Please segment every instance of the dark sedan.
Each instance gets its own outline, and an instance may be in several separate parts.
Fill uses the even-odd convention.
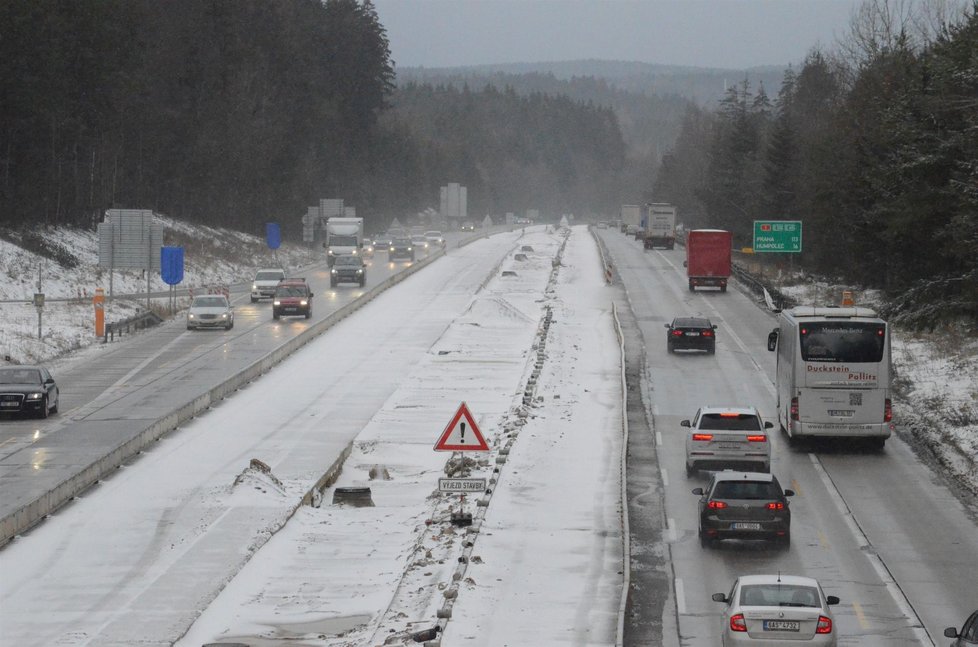
[[[699,538],[703,547],[709,547],[719,540],[731,538],[744,539],[769,539],[786,548],[790,545],[790,530],[791,514],[787,499],[795,494],[792,490],[783,490],[775,476],[764,473],[725,470],[714,474],[707,488],[694,488],[691,493],[699,495]]]
[[[30,413],[45,419],[50,413],[57,413],[59,404],[59,390],[52,376],[46,368],[38,366],[0,366],[0,413]]]
[[[399,260],[406,260],[415,261],[415,251],[412,242],[410,238],[394,238],[389,249],[389,255],[388,257],[390,261]]]
[[[715,353],[716,333],[717,326],[712,324],[709,319],[696,317],[677,317],[670,323],[665,325],[667,332],[667,349],[670,354],[678,349],[693,350],[703,350],[710,354]]]

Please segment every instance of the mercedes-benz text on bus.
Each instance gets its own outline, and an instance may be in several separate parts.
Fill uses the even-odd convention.
[[[801,306],[779,312],[779,325],[768,337],[768,350],[777,351],[777,387],[779,423],[791,438],[807,436],[868,438],[881,449],[891,432],[891,353],[888,324],[871,309],[855,307],[826,307]]]

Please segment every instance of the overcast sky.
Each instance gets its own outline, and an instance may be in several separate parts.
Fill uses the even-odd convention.
[[[556,61],[585,59],[620,60],[708,67],[741,68],[799,62],[814,44],[830,46],[846,32],[850,17],[859,0],[374,0],[381,22],[387,30],[395,65],[437,67],[499,63]]]

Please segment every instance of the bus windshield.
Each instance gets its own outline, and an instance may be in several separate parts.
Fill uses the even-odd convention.
[[[356,236],[330,235],[329,244],[333,246],[343,246],[356,247],[358,241]]]
[[[836,322],[827,321],[803,323],[799,325],[801,355],[804,362],[828,362],[877,363],[882,361],[886,336],[884,323]]]

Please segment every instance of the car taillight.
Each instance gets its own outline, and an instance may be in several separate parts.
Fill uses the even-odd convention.
[[[799,420],[799,400],[798,396],[791,399],[790,410],[790,419],[795,421]]]
[[[832,620],[825,616],[819,616],[816,629],[816,634],[828,634],[832,632]]]
[[[730,617],[730,627],[731,631],[738,632],[747,632],[746,622],[743,614],[738,613]]]
[[[767,442],[767,435],[747,435],[747,440],[750,442]]]
[[[892,402],[890,398],[885,399],[884,412],[884,422],[892,422]]]
[[[683,336],[683,331],[679,330],[673,330],[671,334],[678,337],[681,336]]]
[[[783,510],[785,506],[783,502],[770,502],[766,504],[766,508],[770,510]]]
[[[694,433],[692,437],[693,441],[710,441],[713,439],[713,435],[711,434]]]
[[[711,330],[707,330],[702,332],[702,336],[707,337],[712,337],[714,333]]]
[[[727,504],[723,501],[711,500],[707,502],[707,507],[711,509],[723,509],[727,508]]]

